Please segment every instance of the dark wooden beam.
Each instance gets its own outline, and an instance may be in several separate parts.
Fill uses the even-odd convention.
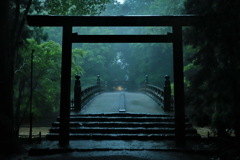
[[[62,49],[62,54],[61,83],[60,105],[60,127],[59,140],[59,144],[62,146],[67,146],[69,143],[69,139],[70,139],[69,135],[70,119],[70,101],[71,81],[71,73],[72,53],[72,45],[71,38],[72,30],[72,26],[67,25],[63,27],[63,33],[62,44],[63,42]]]
[[[27,21],[29,26],[63,26],[67,24],[71,26],[171,26],[176,25],[187,26],[194,25],[197,20],[198,22],[201,17],[191,16],[193,15],[175,16],[58,16],[36,15],[30,15],[28,16],[27,17]]]
[[[72,38],[72,42],[75,43],[169,43],[173,42],[173,38],[172,34],[164,35],[81,35],[73,34]]]
[[[182,32],[182,26],[173,26],[173,33],[174,37],[173,48],[173,58],[174,78],[174,89],[175,109],[175,130],[176,140],[177,144],[181,144],[179,145],[185,144],[185,116],[184,97],[184,79],[183,60],[183,51]]]

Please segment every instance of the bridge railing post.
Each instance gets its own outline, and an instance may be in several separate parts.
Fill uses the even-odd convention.
[[[97,80],[98,92],[101,93],[101,88],[100,75],[97,75]]]
[[[80,111],[81,109],[81,87],[80,76],[76,75],[78,76],[75,76],[76,80],[75,78],[74,94],[74,110],[76,111]]]
[[[147,85],[149,83],[148,76],[147,74],[145,77],[145,85]]]
[[[167,74],[165,77],[164,95],[164,110],[166,111],[170,111],[171,109],[171,89],[170,82],[170,78]]]
[[[107,90],[108,88],[108,83],[109,82],[105,81],[104,86],[104,90]]]
[[[145,83],[144,81],[145,85],[144,83],[145,87],[144,85],[145,93],[147,90],[147,85],[149,84],[148,75],[145,75]]]

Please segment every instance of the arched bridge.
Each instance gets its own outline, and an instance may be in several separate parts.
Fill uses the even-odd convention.
[[[134,85],[131,81],[128,85],[128,81],[118,83],[114,82],[114,86],[109,87],[104,83],[100,83],[100,76],[98,76],[96,85],[94,85],[83,90],[81,88],[80,76],[76,76],[74,91],[74,98],[71,102],[70,129],[69,130],[70,139],[75,140],[83,139],[106,140],[114,140],[118,139],[125,140],[150,140],[173,139],[175,138],[175,124],[173,100],[171,92],[169,76],[165,76],[165,86],[162,88],[149,84],[148,80],[148,76],[146,76],[144,83],[138,86],[137,90],[134,92],[126,87],[133,88],[130,84]],[[60,127],[60,118],[58,118],[56,122],[54,122],[47,139],[54,140],[59,140]],[[200,138],[196,131],[186,119],[185,122],[186,137],[191,138]]]
[[[74,89],[74,98],[71,102],[71,108],[72,114],[94,113],[119,112],[124,112],[147,113],[158,113],[165,114],[170,111],[174,110],[173,103],[173,99],[171,94],[170,81],[169,76],[165,76],[165,84],[164,89],[153,85],[149,84],[147,74],[144,83],[137,85],[132,81],[112,81],[109,83],[101,83],[99,74],[98,74],[96,85],[91,86],[83,90],[81,87],[80,76],[76,76],[75,84]]]
[[[162,108],[154,101],[149,97],[146,95],[142,93],[135,93],[124,91],[117,91],[113,92],[106,92],[99,95],[90,101],[79,113],[85,114],[98,113],[139,113],[143,114],[147,113],[156,114],[156,113],[160,114],[164,114],[164,112]]]

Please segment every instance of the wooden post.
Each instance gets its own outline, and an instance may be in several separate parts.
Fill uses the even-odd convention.
[[[149,75],[145,75],[145,85],[147,85],[149,83],[148,76]]]
[[[180,26],[173,26],[173,34],[174,38],[173,43],[173,54],[174,74],[174,86],[175,106],[175,129],[176,143],[180,145],[184,145],[185,143],[185,116],[184,97],[184,82],[183,63],[183,55],[182,36],[182,27]]]
[[[148,82],[149,84],[148,75],[145,75],[145,83],[147,86]]]
[[[30,73],[31,71],[30,76],[31,77],[30,84],[30,109],[29,107],[30,111],[29,109],[30,119],[30,125],[29,129],[30,127],[29,136],[29,142],[32,143],[32,129],[33,121],[32,123],[33,119],[33,114],[32,109],[33,105],[32,107],[33,97],[33,60],[34,56],[33,55],[35,51],[36,50],[32,50],[31,55],[31,66]]]
[[[100,75],[97,75],[97,85],[100,86]]]
[[[101,93],[101,86],[100,79],[100,75],[97,75],[97,80],[98,92]]]
[[[106,92],[108,89],[108,82],[106,80],[104,86]]]
[[[40,144],[42,140],[41,130],[39,133],[39,138],[38,139]]]
[[[145,85],[144,83],[145,87],[144,85],[145,92],[147,92],[147,85],[149,84],[148,75],[145,75]]]
[[[74,94],[74,110],[76,111],[80,111],[81,109],[81,85],[80,76],[75,76],[76,80],[75,78]]]
[[[164,110],[166,111],[170,111],[171,109],[171,89],[170,82],[170,78],[167,74],[165,77],[164,95]]]
[[[62,59],[61,78],[61,85],[60,104],[60,123],[59,140],[59,144],[62,146],[67,146],[69,143],[69,137],[70,117],[70,100],[71,80],[71,72],[72,52],[72,45],[71,38],[72,30],[72,26],[66,24],[63,28],[62,50]]]

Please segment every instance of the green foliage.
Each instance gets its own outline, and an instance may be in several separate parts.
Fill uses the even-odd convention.
[[[182,13],[184,9],[184,0],[154,0],[151,6],[150,5],[151,13],[151,14],[156,15],[178,15]]]
[[[25,78],[26,83],[23,89],[25,93],[22,97],[21,109],[25,110],[24,108],[28,107],[27,105],[29,100],[30,88],[29,90],[30,76],[30,60],[31,62],[30,55],[33,49],[34,50],[33,69],[34,67],[33,74],[34,93],[33,98],[34,102],[33,103],[33,110],[35,116],[40,116],[43,112],[49,113],[49,111],[54,111],[58,104],[59,94],[60,67],[61,53],[61,47],[57,44],[52,41],[46,42],[39,45],[36,41],[32,39],[28,39],[26,46],[21,48],[20,51],[22,58],[23,58],[22,63],[23,64],[16,73],[16,80],[20,81]]]
[[[182,13],[184,9],[184,1],[186,0],[124,0],[126,1],[122,4],[117,3],[117,2],[113,0],[107,5],[106,6],[106,10],[101,14],[106,15],[178,15]]]
[[[144,76],[147,75],[149,76],[149,82],[156,85],[161,86],[165,85],[164,84],[164,76],[169,74],[172,78],[172,52],[171,45],[161,44],[131,44],[129,50],[122,58],[127,65],[128,67],[130,79],[134,79],[137,81],[135,82],[140,82],[144,81]]]
[[[63,0],[46,0],[45,3],[46,10],[48,11],[48,14],[59,15],[96,15],[100,13],[105,9],[105,4],[109,3],[109,0],[90,0],[92,1],[86,0],[80,0],[82,1],[76,0],[67,0],[69,1]]]
[[[46,116],[46,113],[58,112],[59,110],[60,81],[61,63],[61,47],[59,44],[52,41],[46,42],[39,44],[33,39],[28,39],[26,45],[20,49],[20,53],[22,57],[22,62],[15,74],[16,78],[16,90],[15,92],[17,96],[21,91],[22,97],[16,97],[16,103],[18,98],[21,98],[22,103],[20,105],[23,114],[27,107],[28,107],[30,90],[28,86],[30,82],[30,55],[33,49],[34,50],[33,67],[33,84],[34,88],[33,93],[34,93],[33,98],[33,113],[35,118],[39,117]],[[75,64],[76,60],[73,59],[72,74],[78,74],[83,72],[83,70],[80,66]],[[84,55],[84,51],[76,48],[73,52],[74,58],[76,54],[80,57]],[[24,85],[21,90],[17,89],[22,85],[22,81],[25,81]]]
[[[121,73],[121,66],[117,61],[116,56],[117,58],[117,52],[112,45],[113,44],[84,44],[80,47],[84,50],[84,53],[82,57],[76,57],[77,59],[76,64],[80,65],[83,69],[82,76],[82,84],[83,86],[87,86],[92,85],[96,83],[96,77],[97,75],[101,75],[101,80],[104,81],[110,81],[114,79],[123,79],[120,77],[124,77],[124,73]]]

